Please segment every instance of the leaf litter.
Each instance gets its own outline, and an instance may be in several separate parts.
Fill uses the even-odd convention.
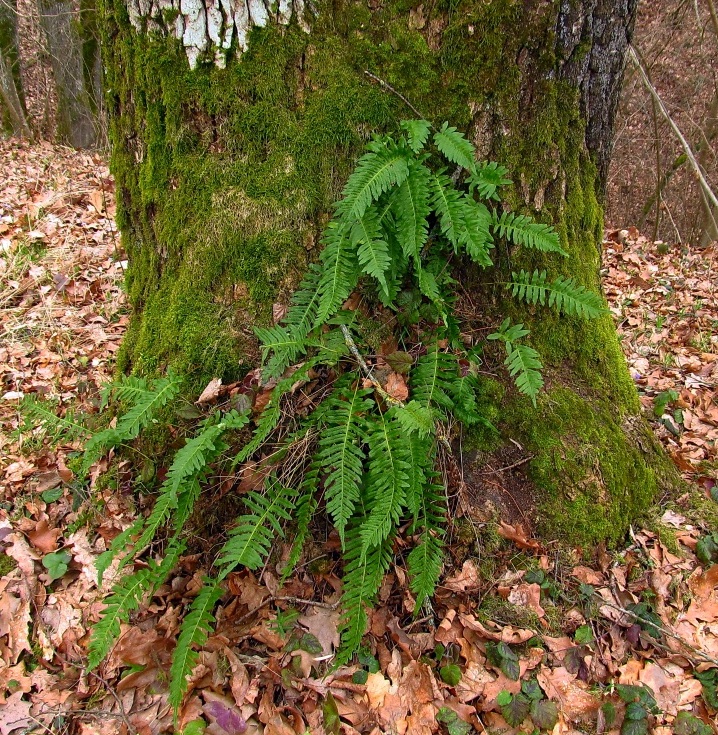
[[[389,572],[356,664],[334,669],[340,584],[334,562],[338,541],[333,533],[313,539],[310,557],[283,586],[270,564],[256,576],[248,571],[232,573],[217,613],[217,627],[201,651],[176,726],[167,699],[167,676],[183,610],[197,592],[204,569],[202,555],[184,556],[177,574],[132,617],[107,661],[93,674],[84,669],[89,628],[98,618],[112,570],[99,590],[93,562],[135,515],[129,463],[117,460],[113,486],[94,482],[90,498],[72,483],[72,443],[51,449],[23,426],[17,403],[27,394],[56,400],[58,407],[97,411],[100,387],[108,380],[127,319],[121,284],[124,266],[113,223],[113,183],[101,158],[55,146],[4,141],[0,146],[6,173],[0,192],[1,346],[0,545],[4,554],[0,587],[0,732],[159,733],[179,730],[226,735],[238,733],[404,733],[533,732],[537,726],[553,733],[714,732],[718,700],[718,571],[704,527],[678,502],[650,527],[634,532],[627,547],[612,555],[600,550],[593,564],[569,550],[550,555],[526,527],[498,524],[487,567],[477,554],[446,570],[432,605],[416,611],[401,567]],[[688,480],[696,481],[709,502],[715,483],[718,422],[715,388],[718,365],[715,246],[699,250],[685,246],[664,252],[631,230],[611,233],[604,247],[605,284],[632,374],[660,438]],[[259,412],[270,391],[256,371],[237,385],[210,384],[197,402],[200,406],[223,397]],[[388,349],[386,391],[398,399],[407,397],[400,353]],[[261,463],[239,469],[249,488],[262,473]]]

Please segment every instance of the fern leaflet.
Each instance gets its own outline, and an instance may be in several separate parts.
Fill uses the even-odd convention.
[[[365,427],[362,415],[372,408],[374,404],[368,397],[371,391],[361,389],[361,382],[355,374],[350,374],[355,386],[337,388],[327,403],[327,427],[322,431],[317,458],[318,463],[327,475],[325,481],[325,494],[327,509],[339,534],[342,545],[344,547],[344,530],[359,500],[363,471],[364,454],[362,436]]]
[[[505,362],[511,375],[515,380],[516,385],[520,392],[531,398],[532,402],[536,407],[536,398],[543,385],[543,379],[540,371],[543,367],[538,354],[534,349],[526,345],[506,342],[507,357]]]
[[[244,503],[251,512],[240,517],[235,528],[230,531],[230,537],[222,549],[219,564],[222,569],[219,579],[223,579],[239,565],[252,570],[259,568],[263,563],[278,535],[283,537],[282,522],[291,520],[291,514],[295,506],[296,490],[284,487],[273,478],[266,482],[267,487],[265,496],[254,491],[245,496]]]
[[[461,244],[461,237],[466,227],[465,218],[465,208],[462,195],[454,188],[450,178],[444,174],[437,174],[431,177],[432,198],[431,205],[439,217],[441,229],[443,233],[457,251]]]
[[[205,579],[205,584],[190,606],[189,611],[182,624],[170,671],[169,702],[176,712],[181,704],[188,685],[187,676],[191,674],[197,663],[198,655],[193,646],[202,647],[205,643],[215,621],[213,610],[223,591],[218,582],[211,582]]]
[[[330,222],[325,231],[323,240],[324,248],[320,257],[322,272],[317,288],[319,299],[319,304],[314,326],[323,325],[329,318],[333,316],[357,285],[360,273],[360,268],[356,252],[348,236],[347,227],[340,225],[336,222]]]
[[[344,574],[344,593],[342,597],[341,644],[336,659],[336,667],[346,664],[359,646],[366,630],[367,622],[366,608],[372,605],[381,582],[391,562],[393,541],[393,534],[367,553],[363,552],[363,542],[355,527],[348,536],[347,549],[345,554],[346,564]]]
[[[549,225],[536,222],[529,217],[511,212],[503,212],[500,216],[493,212],[493,227],[500,237],[504,237],[519,245],[546,252],[555,252],[567,257],[568,253],[561,247],[558,233]]]
[[[370,150],[360,158],[355,170],[350,176],[342,193],[342,199],[336,209],[339,219],[348,223],[363,216],[371,204],[392,187],[400,184],[409,176],[408,157],[405,151],[395,146],[390,147],[378,140],[368,146]]]
[[[391,269],[391,259],[389,255],[389,248],[382,231],[378,217],[375,212],[370,211],[355,221],[351,229],[350,238],[353,246],[357,248],[357,256],[362,272],[375,278],[378,282],[384,294],[388,294],[388,286],[385,274]]]
[[[455,127],[451,127],[445,122],[439,131],[434,134],[434,142],[443,155],[450,161],[459,165],[467,169],[471,169],[474,163],[474,147],[465,137],[463,133],[459,132]]]
[[[546,304],[560,312],[585,318],[598,318],[607,312],[601,297],[597,294],[576,283],[575,279],[559,277],[551,282],[547,281],[547,272],[535,270],[532,274],[522,270],[518,273],[512,273],[512,280],[506,284],[513,296],[532,304]]]
[[[418,268],[421,262],[421,251],[427,241],[428,233],[428,217],[431,211],[429,204],[431,172],[423,164],[412,163],[410,167],[410,175],[398,188],[392,198],[392,209],[396,222],[396,235],[405,257],[412,257]]]
[[[143,569],[120,579],[114,586],[111,596],[105,600],[105,606],[100,621],[93,626],[89,643],[88,664],[88,670],[95,669],[105,657],[120,633],[121,624],[128,621],[130,613],[138,608],[143,597],[151,588],[152,569]]]
[[[403,120],[400,125],[407,135],[408,145],[415,154],[419,153],[423,148],[428,138],[431,126],[428,121],[421,119],[415,120]]]
[[[410,466],[410,456],[405,438],[401,431],[401,426],[394,417],[392,408],[386,414],[379,413],[369,426],[368,442],[369,446],[369,463],[366,484],[365,495],[369,511],[360,529],[364,553],[371,547],[379,546],[397,526],[405,504]]]
[[[474,165],[471,169],[468,179],[470,194],[477,190],[481,198],[488,200],[500,201],[497,191],[500,187],[511,184],[512,181],[506,177],[508,170],[504,167],[494,162],[483,163]]]

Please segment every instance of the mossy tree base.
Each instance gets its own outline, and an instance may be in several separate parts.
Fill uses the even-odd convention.
[[[320,2],[309,34],[295,22],[252,29],[248,50],[221,69],[206,63],[190,71],[184,48],[175,38],[135,32],[122,0],[105,0],[104,26],[114,171],[118,188],[118,217],[130,263],[127,284],[134,315],[120,355],[120,370],[148,373],[172,367],[187,377],[188,390],[200,390],[213,376],[232,382],[258,364],[252,326],[271,323],[273,303],[285,301],[320,247],[320,236],[332,206],[370,134],[397,129],[399,121],[413,115],[393,87],[434,123],[446,120],[468,133],[482,155],[507,165],[515,182],[510,203],[555,224],[571,257],[558,266],[535,256],[501,253],[498,270],[545,267],[597,289],[602,218],[599,202],[625,48],[635,2],[627,2],[621,11],[576,1],[569,10],[500,0],[426,6],[407,0],[393,0],[374,10],[361,2],[336,5]],[[521,470],[531,481],[544,535],[584,543],[616,539],[635,515],[646,507],[662,482],[676,480],[639,417],[639,405],[610,318],[589,323],[505,305],[495,283],[499,279],[460,267],[464,287],[480,289],[481,321],[510,312],[532,328],[532,342],[547,362],[548,389],[536,411],[510,391],[485,402],[505,436],[520,441],[535,458]],[[614,33],[593,39],[593,28],[609,26]]]

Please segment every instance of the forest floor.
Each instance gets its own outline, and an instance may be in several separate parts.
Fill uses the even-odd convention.
[[[167,674],[181,616],[204,570],[199,555],[184,557],[177,575],[133,616],[108,659],[95,673],[85,671],[88,631],[99,615],[107,587],[98,588],[94,560],[137,513],[129,461],[112,459],[113,483],[103,480],[108,458],[93,467],[89,491],[76,482],[71,467],[80,445],[61,443],[56,447],[24,421],[20,403],[28,394],[53,400],[64,409],[96,411],[100,386],[111,379],[114,358],[127,322],[122,282],[125,263],[114,226],[112,182],[103,159],[43,143],[31,145],[0,141],[0,277],[0,579],[0,735],[25,732],[153,735],[160,732],[297,734],[527,732],[703,735],[718,731],[718,529],[706,525],[717,513],[718,250],[653,244],[632,229],[610,233],[604,247],[605,288],[642,401],[664,445],[695,490],[662,504],[619,552],[598,551],[589,563],[578,551],[545,549],[522,528],[499,524],[486,528],[461,566],[447,568],[428,615],[414,618],[404,572],[397,566],[387,577],[371,619],[368,646],[355,665],[331,671],[331,653],[337,642],[339,580],[335,564],[307,564],[280,590],[273,570],[230,574],[214,632],[202,650],[177,724],[167,702]],[[334,557],[333,539],[316,545],[319,558]]]

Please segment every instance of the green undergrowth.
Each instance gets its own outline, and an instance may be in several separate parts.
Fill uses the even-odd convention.
[[[492,252],[499,241],[564,258],[568,257],[554,228],[500,208],[500,191],[510,184],[506,169],[494,163],[476,161],[474,146],[456,128],[414,120],[401,123],[401,136],[374,138],[350,175],[323,235],[319,261],[308,269],[282,320],[272,328],[256,328],[262,355],[261,384],[267,386],[269,401],[254,419],[254,432],[235,456],[229,471],[249,465],[263,471],[263,485],[242,497],[245,512],[232,527],[215,563],[215,576],[206,580],[183,620],[170,674],[170,703],[179,708],[192,670],[214,623],[213,610],[223,593],[222,581],[237,568],[262,568],[288,522],[296,522],[295,536],[282,573],[285,579],[300,559],[313,517],[322,508],[338,533],[344,564],[341,640],[335,664],[346,663],[360,645],[367,623],[367,612],[394,557],[394,542],[405,520],[414,545],[405,560],[418,612],[433,593],[442,569],[448,482],[441,471],[451,454],[452,426],[477,425],[497,431],[479,407],[489,407],[494,388],[483,390],[477,370],[477,350],[466,351],[461,338],[461,322],[454,310],[454,280],[446,267],[449,257],[465,257],[484,269],[493,267]],[[178,449],[160,485],[152,510],[119,535],[97,562],[100,579],[112,563],[124,569],[161,536],[167,537],[163,557],[119,578],[91,635],[89,663],[93,668],[106,656],[130,614],[168,578],[186,548],[185,528],[212,470],[250,425],[252,400],[202,417]],[[132,443],[142,433],[155,431],[159,416],[173,409],[181,391],[181,378],[172,373],[152,381],[130,376],[103,391],[103,405],[112,400],[124,407],[114,423],[93,433],[71,412],[57,418],[50,407],[31,399],[24,404],[26,415],[58,436],[86,442],[78,472],[83,478],[109,449]],[[606,310],[602,298],[566,276],[552,279],[539,269],[512,271],[502,285],[518,301],[587,319],[602,317]],[[508,318],[487,339],[503,346],[506,369],[520,394],[535,408],[543,385],[541,357],[529,344],[530,330]],[[377,358],[368,351],[376,331],[344,304],[357,291],[391,324],[398,348],[381,358],[392,370],[379,382]],[[319,379],[322,387],[307,416],[295,416],[287,402],[296,387]]]

